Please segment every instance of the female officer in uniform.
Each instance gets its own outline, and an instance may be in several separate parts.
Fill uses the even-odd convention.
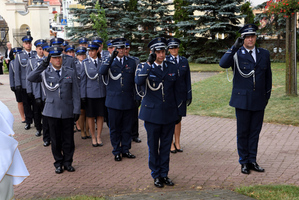
[[[99,69],[101,65],[102,60],[97,57],[99,46],[97,43],[90,41],[88,43],[89,58],[83,61],[83,69],[81,75],[81,98],[82,102],[86,107],[86,115],[88,123],[92,138],[92,147],[104,146],[101,139],[101,135],[105,113],[105,104],[106,88],[103,82],[99,73]],[[97,137],[95,134],[95,125],[94,120],[96,119],[97,126]]]

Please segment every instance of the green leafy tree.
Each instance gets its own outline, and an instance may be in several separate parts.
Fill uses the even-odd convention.
[[[249,1],[245,2],[241,7],[241,13],[245,16],[244,21],[245,24],[252,24],[254,23],[254,19],[255,17],[252,11],[251,4]]]
[[[162,37],[169,38],[170,34],[174,32],[175,25],[172,23],[173,17],[169,8],[172,3],[166,0],[139,0],[138,3],[137,8],[139,12],[139,15],[135,17],[135,19],[138,25],[138,33],[135,34],[137,40],[136,42],[139,46],[138,54],[140,55],[140,60],[145,61],[148,56],[149,50],[146,45],[154,38],[158,37]]]
[[[181,41],[180,48],[180,52],[179,50],[180,55],[188,56],[186,53],[186,49],[188,49],[188,47],[193,39],[194,35],[195,34],[189,33],[188,32],[188,31],[195,28],[195,27],[191,25],[192,26],[184,26],[184,29],[180,29],[179,25],[175,27],[175,33],[174,37],[179,38]],[[183,21],[187,21],[192,20],[192,17],[189,16],[193,14],[193,13],[187,10],[186,7],[191,5],[190,2],[188,2],[184,0],[174,0],[173,2],[175,10],[174,14],[173,19],[176,25],[180,22]]]
[[[96,13],[92,13],[91,12],[90,17],[93,23],[93,29],[95,29],[97,33],[97,35],[104,39],[106,41],[108,39],[107,26],[107,22],[105,14],[105,10],[100,6],[98,2],[95,4],[95,8],[97,11]]]
[[[190,45],[187,50],[187,52],[190,56],[188,61],[202,62],[213,63],[217,63],[221,57],[228,45],[226,44],[227,40],[218,40],[217,36],[224,34],[226,39],[234,39],[239,28],[240,21],[244,16],[240,14],[240,7],[244,0],[185,0],[191,4],[185,7],[187,11],[193,13],[191,16],[191,20],[182,21],[177,24],[180,28],[180,30],[187,30],[187,27],[193,26],[196,28],[188,30],[188,33],[192,34],[195,36],[193,40],[190,41]]]

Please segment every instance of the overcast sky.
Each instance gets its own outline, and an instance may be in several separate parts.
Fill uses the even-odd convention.
[[[266,0],[249,0],[252,4],[252,6],[256,6],[263,3],[264,2],[268,1]]]

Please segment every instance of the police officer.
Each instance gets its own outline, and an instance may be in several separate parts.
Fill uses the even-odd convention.
[[[21,92],[25,115],[25,118],[26,124],[24,128],[26,130],[30,129],[32,123],[33,117],[33,112],[32,108],[33,100],[33,96],[28,95],[26,89],[26,69],[28,66],[28,62],[29,58],[34,56],[36,55],[36,51],[32,51],[32,43],[31,43],[33,39],[30,35],[27,35],[22,38],[24,50],[18,53],[17,53],[16,57],[15,66],[15,82],[16,90],[18,90]]]
[[[41,90],[41,88],[40,83],[33,83],[27,80],[26,79],[27,87],[27,93],[32,95],[34,97],[33,100],[33,109],[34,123],[37,131],[35,135],[38,137],[41,136],[42,126],[41,119],[42,121],[42,112],[43,108],[41,94],[40,96]],[[47,42],[46,41],[42,39],[40,39],[35,41],[34,45],[36,46],[36,50],[37,54],[29,59],[29,61],[27,69],[27,75],[43,61],[44,57],[42,45]]]
[[[83,61],[83,69],[81,72],[81,99],[86,109],[86,115],[88,123],[92,138],[92,146],[95,147],[103,146],[103,143],[101,139],[101,135],[105,113],[106,107],[105,109],[105,104],[106,88],[99,73],[100,65],[101,67],[102,60],[97,56],[99,51],[99,44],[94,42],[90,41],[88,43],[89,58],[84,60]],[[95,134],[95,118],[97,125],[97,137]]]
[[[109,57],[110,54],[109,53],[107,50],[103,50],[103,44],[104,40],[101,38],[96,36],[92,38],[91,41],[97,43],[99,45],[99,49],[98,56],[100,58]]]
[[[175,142],[171,144],[171,148],[170,152],[173,153],[179,152],[183,152],[183,149],[181,149],[180,144],[181,122],[182,116],[186,116],[187,106],[191,105],[192,98],[191,81],[190,70],[188,60],[184,57],[179,55],[179,50],[180,40],[176,38],[170,38],[167,42],[168,49],[170,53],[171,54],[166,56],[166,60],[168,60],[176,63],[178,67],[179,73],[178,80],[180,83],[180,90],[178,91],[179,99],[179,111],[179,118],[176,122],[175,131]]]
[[[169,166],[170,148],[175,126],[175,122],[178,118],[178,111],[175,91],[178,89],[178,81],[177,83],[178,72],[176,63],[165,60],[166,39],[159,37],[152,40],[148,45],[152,52],[149,57],[148,62],[140,64],[136,72],[135,81],[137,85],[144,86],[145,90],[145,95],[142,100],[139,117],[144,123],[147,133],[149,152],[149,167],[151,171],[151,174],[154,179],[154,185],[157,187],[164,187],[164,184],[171,186],[175,185],[168,177]]]
[[[107,49],[109,53],[109,55],[110,57],[112,53],[115,48],[114,48],[112,44],[112,40],[108,40],[106,43],[107,45]]]
[[[22,122],[23,123],[27,122],[25,121],[25,117],[24,110],[22,99],[22,95],[21,92],[16,90],[15,83],[15,69],[14,65],[15,59],[11,60],[10,63],[10,67],[8,67],[12,70],[9,70],[9,78],[11,90],[15,93],[16,100],[18,105],[18,109],[21,116]],[[14,57],[15,58],[17,53],[22,51],[22,48],[20,47],[14,47],[16,48],[12,48],[12,50]]]
[[[223,68],[227,68],[232,67],[234,71],[233,86],[231,98],[230,102],[230,106],[235,107],[237,122],[237,146],[239,157],[239,162],[241,165],[241,172],[245,174],[249,174],[251,169],[258,172],[264,172],[264,169],[257,164],[256,160],[259,136],[262,127],[265,108],[271,95],[272,79],[270,56],[269,51],[255,46],[257,36],[256,35],[257,26],[253,24],[247,24],[238,31],[242,36],[238,38],[235,43],[222,57],[219,64]]]
[[[68,45],[66,46],[65,46],[64,50],[65,54],[70,56],[74,58],[75,58],[75,46],[73,45]]]
[[[74,143],[73,122],[78,120],[80,113],[80,99],[78,91],[78,86],[76,74],[74,70],[67,66],[62,66],[62,53],[63,49],[60,47],[51,47],[49,50],[49,56],[35,69],[28,75],[28,80],[38,82],[42,81],[46,92],[46,99],[43,114],[48,117],[52,146],[51,146],[53,155],[55,160],[54,164],[56,173],[59,174],[66,170],[70,172],[76,171],[72,165],[75,145]],[[62,167],[62,166],[64,166],[64,171]]]
[[[64,40],[61,46],[64,50],[63,53],[65,54],[66,53],[65,48],[68,44],[69,46],[69,43],[68,42]]]
[[[132,137],[132,141],[137,142],[135,143],[140,143],[141,141],[141,139],[139,137],[139,128],[138,111],[139,111],[138,109],[140,105],[140,102],[138,102],[135,107],[134,110],[134,114],[132,126],[132,131],[131,133]],[[136,67],[137,67],[140,62],[139,58],[132,56],[129,54],[130,50],[130,41],[128,40],[126,41],[125,56],[135,59]]]
[[[100,74],[106,75],[107,77],[106,83],[107,87],[107,91],[106,100],[105,104],[108,109],[108,114],[110,133],[110,138],[113,149],[112,153],[113,153],[115,161],[121,161],[123,157],[131,158],[135,158],[135,155],[131,154],[129,150],[131,146],[131,141],[132,123],[136,101],[134,77],[135,76],[136,64],[134,59],[124,56],[126,38],[118,38],[114,40],[113,39],[112,43],[115,49],[111,57],[106,60],[103,64],[100,69]]]
[[[72,68],[76,71],[75,60],[75,58],[69,55],[63,54],[62,57],[62,66],[68,66]],[[61,47],[64,41],[64,39],[60,38],[52,38],[50,41],[50,46]]]
[[[82,37],[78,40],[79,46],[84,46],[82,47],[88,48],[88,43],[87,45],[88,39],[84,37]]]
[[[75,49],[76,57],[77,58],[75,62],[76,66],[77,75],[79,88],[80,96],[81,96],[80,88],[81,82],[81,75],[83,68],[82,62],[86,59],[87,56],[86,55],[87,50],[85,47],[81,46],[80,46]],[[81,128],[81,138],[84,139],[91,138],[90,134],[89,133],[89,127],[87,122],[85,109],[85,105],[81,103],[81,108],[80,112],[81,112],[80,116],[77,122],[79,123],[79,127]]]

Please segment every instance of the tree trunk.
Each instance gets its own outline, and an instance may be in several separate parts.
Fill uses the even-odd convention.
[[[297,14],[295,13],[296,14],[292,15],[286,19],[286,70],[286,95],[291,96],[297,96],[297,76],[296,49],[296,22]]]

